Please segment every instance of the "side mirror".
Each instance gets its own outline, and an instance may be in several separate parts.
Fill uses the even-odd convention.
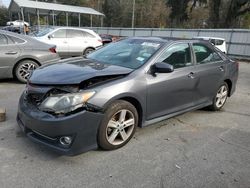
[[[48,39],[50,39],[54,37],[53,35],[48,35]]]
[[[151,72],[152,74],[159,73],[170,73],[174,71],[174,67],[171,65],[167,63],[159,62],[155,63],[154,66],[153,64],[151,68]]]

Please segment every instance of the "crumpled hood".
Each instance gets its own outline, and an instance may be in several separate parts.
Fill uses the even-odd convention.
[[[62,63],[58,63],[50,65],[43,66],[35,70],[32,74],[28,82],[32,84],[53,85],[60,85],[75,84],[79,84],[83,81],[96,77],[100,76],[117,75],[121,75],[128,74],[134,70],[119,66],[108,64],[104,64],[100,63],[87,59],[82,58],[78,59],[74,59],[66,61]]]

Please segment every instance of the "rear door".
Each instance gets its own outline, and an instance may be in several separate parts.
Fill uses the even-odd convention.
[[[225,75],[226,70],[226,65],[222,58],[217,54],[214,49],[203,43],[194,43],[192,46],[196,63],[195,70],[197,77],[199,80],[197,84],[198,84],[198,90],[197,95],[198,93],[197,99],[196,99],[198,103],[202,103],[211,101],[215,95],[216,92],[219,87],[223,82]]]
[[[83,55],[84,50],[88,47],[88,39],[84,36],[84,32],[81,30],[71,29],[67,29],[67,38],[69,46],[69,54],[72,56],[78,56]]]
[[[11,38],[6,35],[2,34],[0,34],[0,78],[4,78],[10,75],[12,75],[12,69],[16,61],[16,59],[20,54],[20,50],[19,48]]]
[[[190,47],[188,43],[178,43],[180,44],[175,44],[166,49],[160,57],[155,62],[164,62],[170,64],[174,66],[174,72],[170,73],[158,73],[154,76],[150,74],[146,75],[147,83],[147,118],[148,120],[179,111],[186,109],[195,105],[194,101],[197,89],[197,81],[194,69],[193,59],[191,55]]]

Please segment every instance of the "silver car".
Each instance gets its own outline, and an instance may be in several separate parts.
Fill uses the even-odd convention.
[[[80,56],[85,55],[102,46],[103,45],[101,37],[96,33],[93,31],[89,29],[73,28],[66,27],[63,27],[59,28],[48,28],[39,32],[40,33],[34,34],[36,39],[43,42],[50,44],[53,44],[57,46],[57,51],[60,56],[61,57],[66,58],[64,57],[69,57]]]
[[[56,45],[49,45],[27,36],[21,35],[6,31],[0,31],[0,78],[9,78],[13,77],[18,79],[21,82],[25,83],[33,70],[42,65],[45,64],[56,62],[60,59],[56,51]]]

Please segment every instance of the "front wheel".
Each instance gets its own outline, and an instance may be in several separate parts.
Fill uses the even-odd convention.
[[[99,146],[103,149],[107,150],[111,150],[119,148],[125,145],[131,139],[135,132],[135,130],[138,124],[138,114],[136,108],[130,103],[126,101],[118,100],[109,106],[109,107],[105,113],[105,115],[98,132],[98,140]]]
[[[32,60],[24,60],[22,61],[16,66],[15,71],[15,76],[20,82],[25,83],[26,83],[32,71],[39,67],[39,65],[35,62]]]
[[[216,95],[213,100],[213,104],[210,106],[209,107],[211,110],[216,111],[220,110],[224,105],[227,99],[229,91],[227,83],[223,83],[219,88],[216,94]]]

